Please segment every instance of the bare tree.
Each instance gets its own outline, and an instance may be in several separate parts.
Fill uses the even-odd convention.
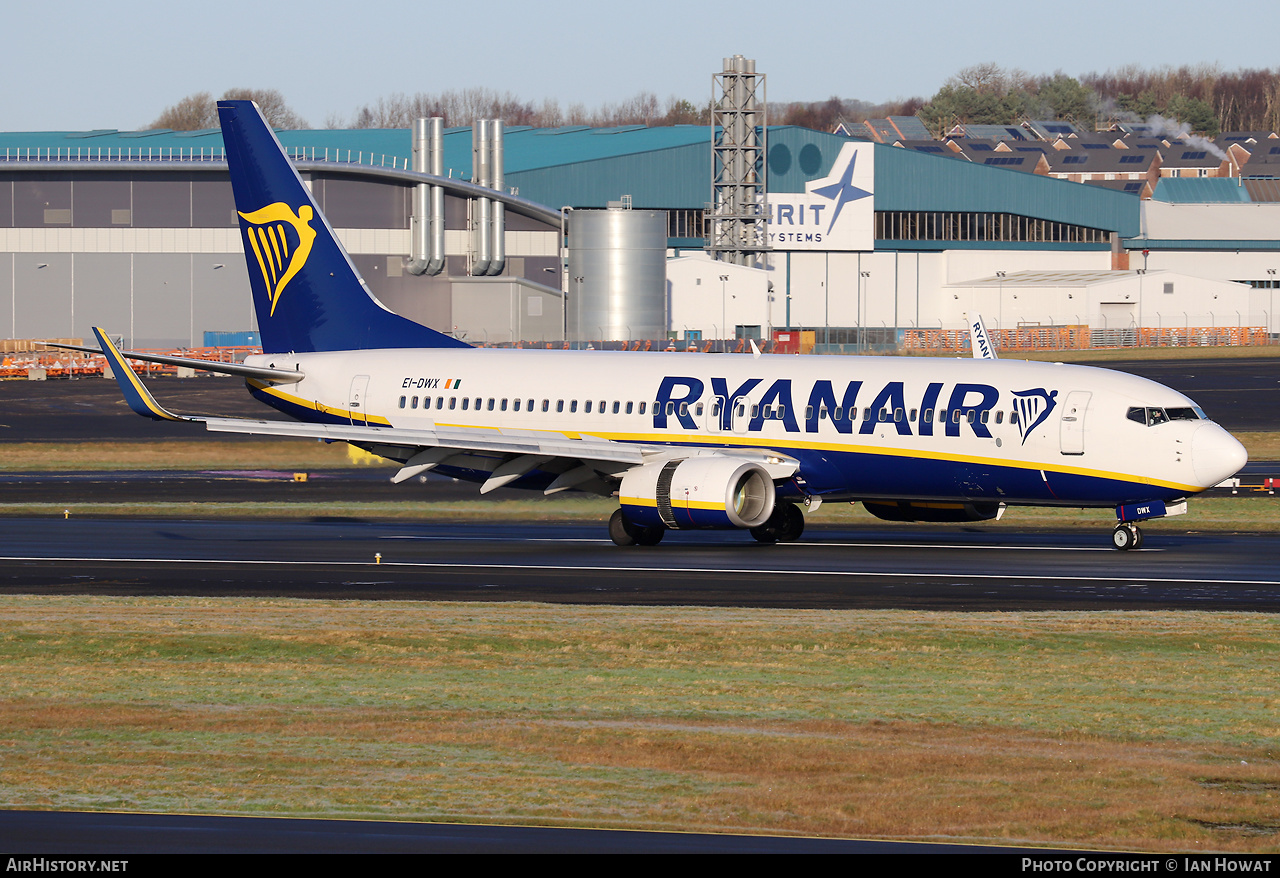
[[[283,95],[276,89],[267,89],[235,88],[223,93],[222,100],[251,100],[257,103],[267,122],[272,128],[283,129],[305,129],[310,127],[306,121],[288,106]]]
[[[209,92],[199,92],[183,99],[174,105],[167,108],[146,128],[150,129],[199,130],[216,127],[218,123],[216,111],[216,104]]]
[[[146,127],[150,129],[199,130],[219,127],[219,123],[215,101],[209,92],[199,92],[185,98],[162,112],[158,118]],[[289,108],[282,94],[275,89],[259,89],[235,88],[224,93],[221,100],[252,100],[257,103],[269,125],[281,129],[298,129],[310,127],[303,118]]]

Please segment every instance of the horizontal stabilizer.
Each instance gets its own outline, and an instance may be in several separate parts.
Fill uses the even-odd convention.
[[[143,353],[132,351],[122,351],[120,355],[128,359],[196,369],[217,373],[269,381],[282,384],[297,383],[304,378],[305,374],[299,371],[293,371],[200,359]],[[100,349],[90,347],[51,342],[47,342],[48,346],[96,354],[100,353]]]

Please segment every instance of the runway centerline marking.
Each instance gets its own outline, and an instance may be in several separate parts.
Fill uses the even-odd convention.
[[[111,558],[31,556],[0,556],[0,561],[172,565],[177,564],[221,566],[248,565],[290,567],[381,568],[568,572],[635,573],[720,573],[736,575],[806,576],[862,578],[921,578],[967,580],[1052,580],[1067,579],[1094,582],[1132,583],[1141,585],[1166,584],[1280,586],[1280,580],[1251,580],[1184,578],[1154,578],[1111,576],[1082,576],[1077,572],[1058,575],[1030,574],[989,574],[965,572],[934,572],[814,570],[775,568],[736,568],[729,570],[712,567],[640,567],[585,565],[534,565],[475,563],[382,561],[379,565],[369,561],[300,561],[260,559]]]

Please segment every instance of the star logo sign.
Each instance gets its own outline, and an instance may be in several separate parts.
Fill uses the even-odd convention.
[[[852,180],[858,153],[854,153],[846,167],[838,182],[813,189],[812,193],[836,202],[828,232],[833,228],[844,206],[848,203],[871,195],[872,193],[854,186]]]

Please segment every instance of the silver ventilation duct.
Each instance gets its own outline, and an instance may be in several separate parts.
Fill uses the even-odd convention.
[[[487,273],[492,276],[501,274],[505,266],[505,206],[501,201],[493,200],[491,204],[491,258]],[[503,147],[504,125],[502,119],[491,120],[491,137],[490,141],[491,157],[490,169],[491,173],[491,188],[501,192],[504,186],[504,158]]]
[[[471,272],[474,277],[488,274],[492,256],[492,202],[489,198],[479,197],[472,200],[472,226],[473,258]],[[490,120],[476,120],[473,125],[472,183],[487,188],[492,188],[492,154],[490,142],[491,132]]]
[[[505,218],[504,205],[497,200],[480,197],[472,201],[473,259],[471,272],[473,276],[501,274],[505,266]],[[473,165],[472,182],[485,188],[500,191],[503,186],[503,122],[499,120],[477,120],[473,126]]]
[[[438,275],[445,265],[444,242],[444,191],[442,187],[423,183],[415,186],[411,224],[411,257],[404,267],[412,275]],[[443,175],[443,119],[439,117],[415,120],[413,130],[413,170],[418,173],[428,173],[438,177]]]

